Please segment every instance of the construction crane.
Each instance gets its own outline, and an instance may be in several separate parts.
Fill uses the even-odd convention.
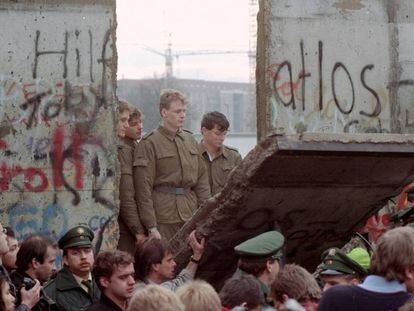
[[[165,58],[165,76],[167,79],[173,77],[173,64],[174,58],[177,59],[182,56],[205,55],[233,54],[245,54],[249,55],[249,51],[245,50],[205,50],[183,51],[174,51],[173,53],[171,39],[167,45],[165,52],[159,51],[147,46],[143,46],[144,49],[151,52],[161,56]]]

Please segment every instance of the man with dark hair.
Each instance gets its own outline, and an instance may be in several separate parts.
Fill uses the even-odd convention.
[[[119,184],[119,189],[120,209],[118,219],[120,234],[118,245],[118,249],[125,251],[133,256],[135,252],[136,244],[141,243],[146,237],[144,228],[141,222],[135,196],[135,191],[133,179],[133,156],[135,147],[137,143],[136,139],[140,138],[141,129],[140,112],[125,101],[121,100],[119,105],[118,114],[118,130],[117,134],[119,139],[118,154],[118,158],[121,172]],[[129,122],[134,122],[135,126],[132,131]],[[131,121],[130,112],[134,113],[135,119]],[[124,125],[124,119],[126,119],[128,125]]]
[[[29,277],[33,279],[37,279],[42,284],[49,280],[56,268],[55,263],[57,253],[52,241],[49,240],[44,237],[37,235],[32,235],[25,239],[21,244],[16,259],[16,273],[12,273],[12,279],[21,279],[24,277]],[[14,282],[17,287],[19,286]]]
[[[223,308],[227,310],[233,309],[235,307],[239,306],[244,307],[248,310],[261,310],[261,307],[264,303],[264,298],[261,290],[260,285],[256,278],[251,275],[240,275],[234,276],[226,281],[224,285],[221,289],[219,295]]]
[[[9,251],[2,256],[3,265],[7,270],[10,273],[14,270],[16,269],[16,256],[19,249],[19,245],[14,233],[14,232],[11,227],[6,227],[5,226],[7,238],[6,236],[7,243],[9,247]]]
[[[35,280],[35,283],[33,287],[29,289],[27,289],[24,287],[19,288],[15,288],[14,284],[13,284],[7,271],[2,264],[2,256],[7,253],[8,249],[6,230],[0,222],[0,276],[7,280],[9,284],[10,291],[15,298],[18,293],[21,298],[20,304],[17,304],[16,311],[25,311],[29,310],[36,305],[39,301],[40,291],[41,287],[39,281]]]
[[[357,286],[341,285],[334,286],[327,290],[322,297],[318,309],[322,311],[329,310],[342,311],[340,310],[389,311],[397,310],[408,301],[412,300],[412,296],[406,291],[414,289],[414,229],[407,227],[399,227],[391,230],[385,233],[378,239],[377,244],[371,259],[371,266],[370,271],[372,274],[367,276],[363,283]]]
[[[11,279],[16,289],[24,287],[29,288],[37,283],[34,281],[37,280],[42,284],[49,280],[56,268],[55,264],[56,256],[56,249],[51,241],[39,235],[32,235],[25,239],[21,244],[16,259],[16,264],[17,268],[11,275]],[[56,304],[42,291],[40,293],[40,300],[31,310],[57,310]],[[17,304],[21,304],[21,295],[17,291]]]
[[[94,266],[92,272],[97,284],[101,291],[101,296],[100,301],[95,303],[87,309],[89,311],[126,311],[128,300],[133,296],[135,280],[133,261],[132,257],[128,253],[117,250],[115,251],[108,251],[100,253],[95,260]]]
[[[142,223],[151,237],[171,239],[187,220],[191,218],[195,211],[210,195],[210,190],[206,168],[199,154],[197,142],[191,133],[183,129],[187,108],[187,101],[184,95],[176,90],[163,90],[160,96],[160,104],[159,108],[162,119],[162,125],[157,129],[150,132],[143,137],[135,149],[134,158],[134,178],[137,200]]]
[[[173,291],[186,282],[192,280],[194,277],[199,263],[204,252],[204,238],[198,243],[194,230],[189,236],[188,242],[193,252],[193,253],[187,266],[179,274],[176,278],[174,278],[176,265],[172,248],[166,239],[151,238],[141,245],[137,250],[135,257],[135,270],[138,281],[136,289],[139,289],[143,287],[147,284],[159,284]]]
[[[199,150],[206,165],[208,174],[211,191],[212,195],[214,195],[222,190],[227,181],[229,173],[241,162],[241,156],[237,149],[227,146],[223,144],[229,128],[229,123],[225,115],[217,111],[213,111],[205,114],[202,119],[201,124],[201,131],[203,138],[199,144]]]
[[[269,231],[245,241],[234,248],[236,253],[240,256],[238,267],[239,270],[235,273],[248,274],[253,275],[259,282],[265,303],[271,303],[270,297],[268,298],[270,291],[270,286],[280,269],[279,261],[283,254],[282,248],[285,240],[283,235],[277,231]]]
[[[85,310],[93,303],[99,300],[100,292],[93,279],[91,274],[91,270],[94,262],[94,257],[92,249],[92,242],[94,235],[91,229],[84,225],[79,225],[69,230],[58,242],[59,248],[63,250],[63,259],[64,267],[57,273],[56,278],[47,283],[44,287],[44,290],[49,297],[56,302],[60,310],[69,311],[76,311]]]

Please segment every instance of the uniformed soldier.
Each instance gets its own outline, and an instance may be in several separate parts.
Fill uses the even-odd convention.
[[[128,252],[133,256],[135,252],[135,248],[136,244],[142,242],[145,238],[145,230],[141,223],[137,204],[135,198],[135,191],[133,179],[133,155],[136,144],[136,140],[140,138],[141,134],[141,113],[135,108],[131,106],[124,100],[120,100],[118,111],[118,119],[117,134],[120,141],[118,148],[118,156],[121,172],[119,188],[120,209],[119,214],[118,221],[120,232],[120,236],[118,244],[118,249]]]
[[[279,262],[283,255],[283,247],[285,239],[281,233],[277,231],[269,231],[247,240],[234,248],[235,251],[240,257],[236,274],[241,273],[251,274],[259,281],[264,298],[267,303],[271,305],[271,301],[268,296],[270,291],[270,286],[280,269],[280,264]]]
[[[346,285],[347,284],[356,285],[362,282],[365,277],[368,273],[370,262],[370,258],[369,253],[364,249],[360,247],[353,249],[350,253],[346,254],[338,248],[331,248],[325,251],[322,255],[322,262],[319,267],[322,271],[318,274],[324,284],[323,291],[327,290],[334,285],[342,284]]]
[[[229,173],[240,163],[242,158],[237,149],[227,146],[223,144],[225,138],[228,132],[229,123],[225,115],[217,111],[213,111],[205,114],[202,119],[201,124],[201,130],[203,138],[199,144],[199,151],[203,158],[206,165],[209,178],[209,182],[212,195],[214,195],[222,190],[227,181]]]
[[[210,196],[210,190],[206,168],[198,152],[197,142],[191,133],[182,129],[187,109],[187,101],[184,95],[178,91],[169,89],[161,92],[160,99],[160,112],[162,119],[162,124],[158,129],[154,130],[143,137],[135,150],[134,159],[134,178],[136,190],[136,196],[142,223],[149,232],[150,237],[170,239],[194,213],[198,206]]]
[[[63,250],[63,259],[64,267],[57,273],[56,278],[47,283],[44,287],[44,290],[51,299],[57,303],[59,310],[72,311],[81,311],[86,310],[93,303],[99,300],[100,296],[100,292],[92,277],[91,272],[94,261],[94,257],[92,249],[92,242],[94,235],[92,231],[85,225],[78,225],[67,232],[58,242],[59,248]]]

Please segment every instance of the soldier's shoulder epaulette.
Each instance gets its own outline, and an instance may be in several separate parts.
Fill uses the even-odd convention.
[[[188,134],[194,135],[192,134],[194,133],[189,130],[183,128],[182,130],[185,132],[190,133]]]
[[[239,150],[237,148],[225,145],[225,148],[230,149],[228,150],[234,151],[238,153],[239,153]]]
[[[154,130],[152,131],[151,131],[145,134],[145,135],[140,139],[145,140],[149,137],[154,134]]]

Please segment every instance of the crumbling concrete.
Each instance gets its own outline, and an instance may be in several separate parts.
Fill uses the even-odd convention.
[[[200,276],[218,285],[234,271],[237,259],[233,251],[234,246],[246,239],[273,228],[279,229],[287,237],[286,252],[287,261],[300,264],[310,269],[315,268],[319,261],[319,257],[323,250],[332,245],[341,246],[348,240],[352,232],[360,228],[370,215],[382,207],[389,198],[399,194],[403,186],[414,180],[414,135],[378,134],[308,134],[299,135],[273,135],[262,141],[243,161],[233,172],[228,183],[222,192],[204,204],[172,241],[174,247],[178,252],[177,260],[183,266],[188,259],[190,252],[185,241],[190,231],[195,228],[199,234],[207,238],[207,248],[199,269]]]
[[[81,222],[89,225],[97,235],[96,248],[116,248],[117,238],[117,155],[114,120],[115,115],[116,65],[115,31],[116,27],[115,0],[76,0],[54,1],[45,0],[19,1],[0,0],[0,7],[0,101],[0,196],[1,224],[13,227],[19,240],[32,233],[42,233],[56,239],[72,226]]]

